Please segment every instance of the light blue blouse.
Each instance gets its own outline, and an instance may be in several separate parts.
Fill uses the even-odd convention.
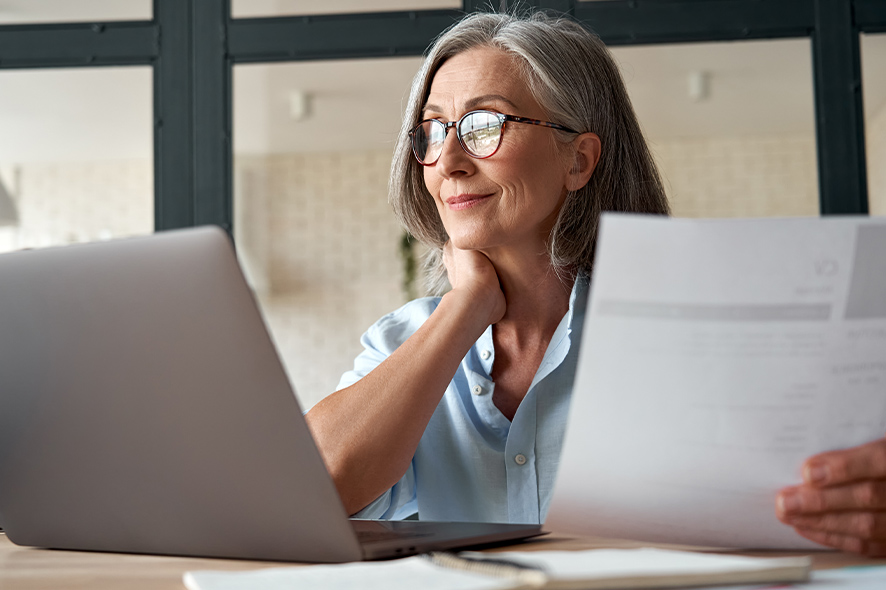
[[[409,468],[399,482],[354,516],[372,519],[402,519],[416,513],[421,520],[529,523],[543,523],[549,506],[563,439],[574,376],[587,295],[587,279],[579,276],[571,294],[568,311],[557,328],[528,391],[511,422],[493,405],[491,371],[496,357],[490,325],[464,358],[425,430]],[[354,369],[344,374],[338,388],[343,388],[355,383],[383,361],[427,319],[439,304],[440,298],[423,298],[411,302],[380,319],[360,338],[365,350],[355,359]]]

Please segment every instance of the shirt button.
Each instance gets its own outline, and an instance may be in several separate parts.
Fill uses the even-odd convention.
[[[483,350],[481,353],[481,358],[484,360],[488,360],[491,356],[491,352],[488,350]]]
[[[519,465],[523,465],[527,462],[527,458],[522,454],[517,454],[514,459],[517,464]]]
[[[473,394],[478,395],[482,394],[483,392],[483,388],[479,385],[475,385],[472,389]]]

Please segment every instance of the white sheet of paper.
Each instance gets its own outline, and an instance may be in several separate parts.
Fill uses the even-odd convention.
[[[519,585],[514,581],[463,571],[441,568],[420,557],[378,562],[318,565],[307,567],[281,567],[250,571],[229,572],[223,571],[192,571],[184,574],[184,582],[187,590],[250,590],[254,589],[273,590],[311,589],[320,590],[416,590],[506,590]]]
[[[857,445],[886,435],[886,219],[860,217],[740,220],[692,220],[609,214],[603,216],[570,415],[547,527],[562,532],[706,546],[794,549],[818,547],[775,519],[775,496],[780,487],[801,482],[800,464],[814,453]]]

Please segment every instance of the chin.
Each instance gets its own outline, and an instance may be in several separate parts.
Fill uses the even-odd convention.
[[[484,227],[484,225],[475,223],[474,224],[465,223],[461,224],[457,224],[456,227],[446,227],[447,233],[452,244],[457,248],[465,250],[481,250],[495,245],[501,243],[501,236],[496,236],[496,232],[490,232],[488,227]]]
[[[490,240],[481,239],[475,236],[454,236],[450,235],[450,240],[454,247],[463,250],[483,250],[491,246]]]

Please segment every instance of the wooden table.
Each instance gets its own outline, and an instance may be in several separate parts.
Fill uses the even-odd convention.
[[[93,590],[146,590],[183,589],[182,575],[185,571],[203,569],[228,570],[244,570],[295,564],[249,561],[66,551],[36,549],[15,546],[0,532],[0,590],[88,589]],[[649,545],[633,542],[550,535],[534,541],[493,550],[579,550],[608,547],[629,548]],[[875,560],[836,552],[813,553],[814,566],[819,569],[861,564],[886,564],[886,559]],[[757,552],[753,555],[778,556],[787,554],[772,552]]]

